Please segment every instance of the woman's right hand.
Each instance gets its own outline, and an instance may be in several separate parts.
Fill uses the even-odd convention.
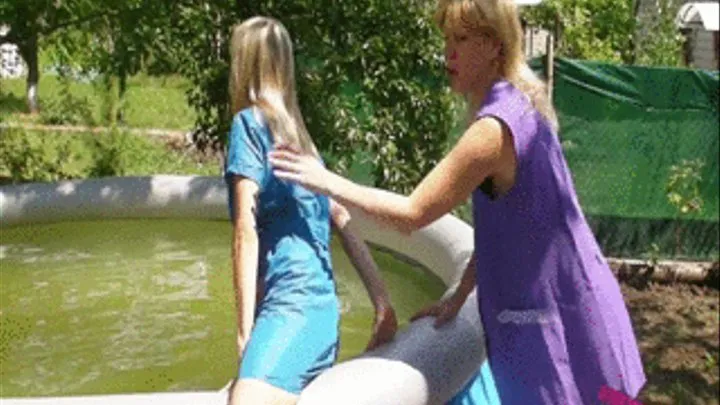
[[[327,170],[318,158],[307,153],[303,153],[293,146],[285,144],[278,144],[275,149],[267,155],[273,167],[273,173],[278,178],[296,183],[313,192],[328,195],[330,193],[328,182],[332,178],[333,173]]]
[[[422,309],[410,318],[411,322],[427,316],[434,316],[436,319],[434,323],[435,329],[440,327],[449,321],[455,318],[462,307],[467,297],[457,294],[452,294],[449,298],[442,299],[435,303]]]

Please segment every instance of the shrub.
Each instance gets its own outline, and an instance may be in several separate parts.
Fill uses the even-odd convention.
[[[83,146],[81,141],[66,135],[53,133],[46,136],[40,136],[36,133],[15,129],[6,129],[0,139],[0,172],[14,183],[39,181],[40,182],[78,178],[83,176],[81,157]]]
[[[163,174],[219,175],[218,165],[194,160],[186,154],[171,150],[155,140],[144,136],[118,131],[99,134],[82,133],[78,134],[31,131],[16,129],[5,130],[0,140],[0,177],[12,183],[35,182],[46,182],[93,177],[122,176],[137,176]]]
[[[92,111],[91,104],[87,98],[74,95],[70,90],[69,78],[61,77],[60,81],[61,85],[60,98],[52,98],[43,104],[40,113],[40,120],[43,124],[52,125],[95,125]]]

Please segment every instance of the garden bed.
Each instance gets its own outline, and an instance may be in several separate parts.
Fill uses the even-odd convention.
[[[689,283],[623,282],[621,287],[632,318],[635,332],[639,343],[648,382],[640,397],[641,402],[646,405],[653,404],[694,405],[718,404],[719,384],[718,358],[720,354],[718,338],[719,326],[718,304],[720,296],[718,289]]]

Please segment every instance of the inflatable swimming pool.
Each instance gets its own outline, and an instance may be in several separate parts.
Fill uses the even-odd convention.
[[[473,292],[455,320],[439,329],[432,328],[432,318],[421,319],[412,323],[397,335],[394,341],[373,351],[341,362],[325,372],[309,385],[301,396],[300,405],[327,404],[419,405],[445,403],[474,377],[486,359],[483,333]],[[163,176],[147,177],[122,177],[0,187],[0,227],[55,222],[117,218],[172,218],[227,219],[227,190],[219,177]],[[359,230],[367,241],[411,260],[433,272],[446,284],[448,294],[454,288],[472,253],[473,239],[471,226],[449,215],[408,236],[380,227],[357,212],[352,212]],[[223,404],[226,398],[225,387],[215,391],[30,398],[1,398],[1,404],[13,405],[156,404]]]

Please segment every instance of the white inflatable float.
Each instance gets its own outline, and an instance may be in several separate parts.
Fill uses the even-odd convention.
[[[473,292],[456,319],[440,329],[433,328],[431,317],[415,321],[397,335],[394,341],[375,350],[338,364],[322,374],[309,385],[301,396],[300,405],[333,404],[378,405],[412,405],[443,404],[454,396],[478,371],[485,361],[484,338]],[[226,186],[219,177],[163,176],[112,178],[0,187],[0,227],[35,223],[118,218],[189,218],[228,219]],[[449,214],[423,229],[408,236],[381,227],[356,212],[352,212],[363,237],[369,242],[411,259],[433,272],[448,286],[448,293],[454,288],[472,253],[473,235],[471,227]],[[224,404],[226,399],[225,389],[215,391],[41,398],[1,398],[2,405],[84,405],[91,404],[114,405],[166,404],[183,405]]]

